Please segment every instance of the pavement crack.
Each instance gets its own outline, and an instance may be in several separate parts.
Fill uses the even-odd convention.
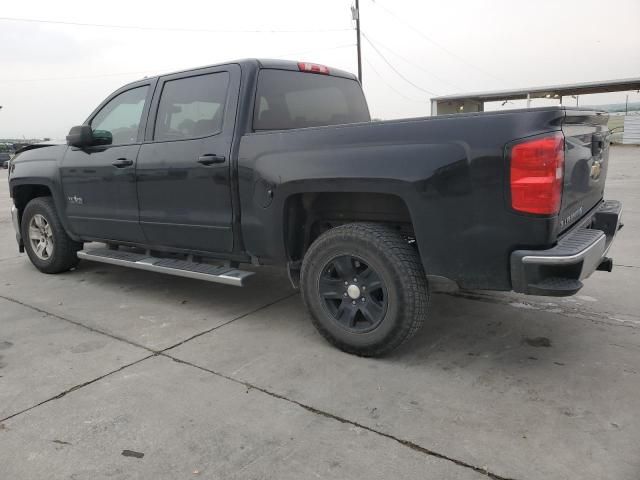
[[[120,372],[128,368],[144,361],[150,358],[157,356],[155,353],[154,354],[146,356],[133,362],[129,363],[107,373],[72,387],[56,395],[8,416],[0,419],[0,423],[4,422],[17,416],[23,414],[52,401],[63,398],[70,393],[88,386],[116,373]]]
[[[16,299],[4,295],[0,295],[0,298],[17,304],[48,316],[61,320],[83,328],[95,333],[103,335],[115,340],[123,342],[135,347],[141,348],[155,354],[159,352],[150,348],[114,334],[109,333],[94,327],[89,326],[78,321],[67,318],[60,315],[26,303]]]
[[[56,443],[62,445],[73,445],[69,442],[60,440],[56,439],[55,439],[51,441],[54,443]]]
[[[365,425],[360,423],[332,413],[324,411],[285,396],[250,383],[198,365],[172,356],[161,352],[160,355],[168,358],[178,363],[186,365],[230,381],[243,386],[249,391],[255,390],[272,397],[295,405],[312,413],[341,423],[350,425],[383,437],[396,442],[408,448],[426,455],[451,462],[461,467],[472,470],[476,472],[484,475],[493,480],[516,480],[510,477],[505,477],[490,471],[485,468],[474,465],[464,461],[441,453],[422,446],[410,441]]]
[[[300,293],[296,291],[285,296],[265,304],[250,311],[242,314],[216,326],[193,335],[175,344],[161,350],[157,353],[163,353],[180,346],[194,339],[219,329],[232,323],[276,304],[280,302],[288,299]]]
[[[92,332],[107,336],[108,337],[148,351],[154,354],[164,352],[182,345],[194,339],[223,327],[278,303],[299,294],[297,291],[262,305],[248,312],[242,314],[214,327],[205,330],[191,336],[171,346],[158,350],[156,350],[125,338],[85,324],[81,322],[77,321],[26,303],[17,299],[0,294],[0,298],[14,303],[46,315],[72,324],[86,329]]]
[[[0,419],[0,423],[27,412],[51,401],[62,398],[72,392],[94,383],[104,378],[150,358],[154,357],[162,353],[215,330],[275,304],[297,295],[298,291],[289,294],[236,317],[224,323],[194,335],[161,351],[157,351],[145,346],[116,335],[111,334],[79,322],[28,304],[21,301],[1,294],[0,298],[19,305],[45,315],[64,321],[98,334],[104,335],[110,338],[145,350],[151,354],[138,360],[83,383],[74,386],[56,395],[4,418]],[[168,358],[173,358],[166,354]]]

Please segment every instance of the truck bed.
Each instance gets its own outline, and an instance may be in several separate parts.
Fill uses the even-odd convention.
[[[282,216],[287,202],[293,197],[310,192],[348,192],[371,191],[398,197],[407,205],[425,269],[428,273],[454,279],[464,288],[511,289],[509,256],[517,248],[542,249],[553,246],[561,233],[577,222],[601,199],[606,167],[596,185],[578,184],[574,173],[593,162],[591,148],[593,135],[602,135],[606,128],[606,113],[559,107],[476,113],[245,134],[241,140],[238,157],[240,197],[242,201],[242,232],[247,249],[260,258],[275,262],[286,259]],[[565,132],[568,148],[562,209],[560,215],[542,216],[520,214],[510,209],[506,199],[508,165],[505,156],[505,146],[514,140],[561,131]],[[273,198],[267,209],[256,197],[269,190]],[[609,153],[604,146],[603,159]]]

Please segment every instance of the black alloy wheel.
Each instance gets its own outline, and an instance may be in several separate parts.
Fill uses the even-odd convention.
[[[328,312],[341,327],[351,332],[362,333],[375,329],[383,320],[387,311],[388,297],[386,286],[378,273],[361,258],[350,255],[341,255],[329,261],[319,279],[318,289]]]

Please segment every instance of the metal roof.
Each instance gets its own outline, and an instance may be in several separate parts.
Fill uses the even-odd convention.
[[[496,91],[482,92],[476,92],[435,97],[430,100],[435,101],[472,100],[481,102],[488,101],[494,101],[515,100],[531,98],[542,98],[558,96],[580,95],[589,94],[631,90],[640,90],[640,77],[632,78],[559,85]]]

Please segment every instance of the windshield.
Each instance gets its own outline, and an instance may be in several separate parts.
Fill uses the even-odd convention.
[[[302,72],[268,69],[263,69],[259,74],[253,125],[255,130],[280,130],[371,121],[366,101],[360,86],[355,80],[339,77]]]

